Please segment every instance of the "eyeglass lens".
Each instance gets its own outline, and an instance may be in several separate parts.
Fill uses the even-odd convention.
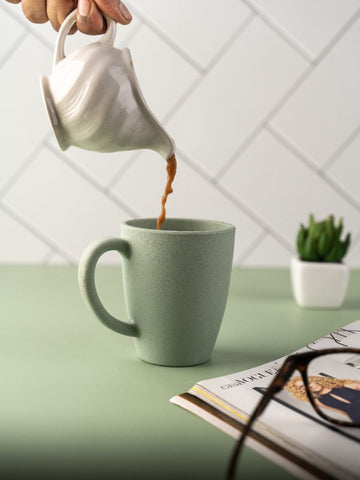
[[[346,425],[360,425],[360,354],[337,352],[316,357],[308,363],[307,370],[308,392],[306,390],[302,378],[296,374],[287,382],[285,389],[297,399],[304,402],[309,402],[308,393],[312,397],[315,407],[324,417],[330,421]]]

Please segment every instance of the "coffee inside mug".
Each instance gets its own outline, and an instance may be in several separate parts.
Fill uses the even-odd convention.
[[[157,230],[159,234],[173,231],[178,233],[181,232],[185,233],[190,232],[213,232],[225,230],[233,227],[233,226],[225,222],[207,220],[178,218],[166,218],[162,225],[161,230]],[[157,228],[157,218],[148,218],[146,219],[134,219],[124,222],[128,227],[143,228],[147,230],[156,230]]]

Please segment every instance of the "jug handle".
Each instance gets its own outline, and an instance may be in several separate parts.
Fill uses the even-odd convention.
[[[58,63],[65,58],[65,54],[64,50],[65,40],[72,26],[75,24],[77,15],[77,10],[73,10],[66,18],[62,24],[59,31],[56,42],[55,49],[55,53],[53,63],[53,68]],[[117,25],[116,21],[106,15],[105,17],[107,24],[107,29],[105,33],[101,38],[99,42],[107,44],[111,46],[113,45],[115,40],[116,34]]]

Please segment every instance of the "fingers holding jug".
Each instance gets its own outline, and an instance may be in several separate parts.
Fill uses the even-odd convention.
[[[61,25],[70,12],[77,8],[78,10],[77,21],[77,25],[73,28],[72,32],[76,30],[76,26],[83,33],[91,35],[97,35],[103,33],[106,29],[106,23],[104,19],[104,15],[109,16],[119,23],[124,25],[128,24],[132,20],[132,16],[124,3],[119,0],[26,0],[22,0],[21,3],[24,14],[29,21],[33,23],[45,23],[49,21],[54,29],[58,31]],[[6,0],[10,3],[18,4],[21,0]]]

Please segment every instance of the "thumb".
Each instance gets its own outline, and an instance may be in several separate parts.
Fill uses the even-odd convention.
[[[122,1],[118,0],[95,0],[96,5],[103,14],[107,15],[115,20],[119,23],[126,25],[132,20],[132,16],[130,12],[126,6]]]

